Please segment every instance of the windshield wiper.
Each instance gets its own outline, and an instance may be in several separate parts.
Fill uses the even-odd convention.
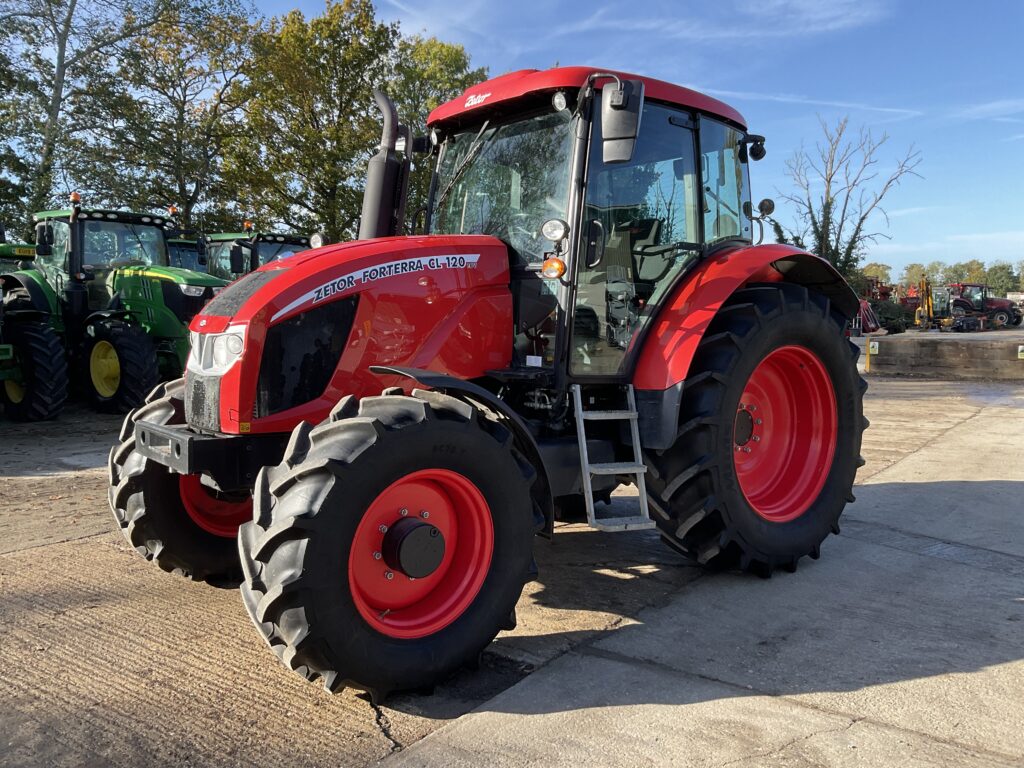
[[[489,121],[485,121],[462,161],[455,170],[451,178],[442,191],[434,207],[434,211],[439,211],[450,193],[462,176],[482,150],[497,133],[497,128],[487,139],[482,138],[489,125]]]

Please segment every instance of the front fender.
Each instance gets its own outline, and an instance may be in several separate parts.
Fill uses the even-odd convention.
[[[709,325],[724,302],[736,291],[751,283],[787,281],[803,285],[828,297],[835,308],[848,318],[854,317],[859,309],[859,300],[840,273],[827,261],[787,245],[771,244],[722,251],[707,258],[685,277],[669,296],[653,319],[639,355],[633,382],[637,390],[665,391],[680,384],[686,379],[694,354]]]

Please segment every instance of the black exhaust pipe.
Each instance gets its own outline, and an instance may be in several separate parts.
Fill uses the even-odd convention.
[[[395,151],[400,128],[396,108],[387,95],[378,89],[374,89],[374,98],[383,116],[382,137],[378,153],[369,160],[358,238],[362,240],[399,234],[402,222],[398,212],[404,208],[402,188],[407,181],[403,181],[404,164]],[[409,146],[404,153],[408,156]]]

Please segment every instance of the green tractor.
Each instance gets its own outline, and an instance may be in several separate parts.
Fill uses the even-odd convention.
[[[321,235],[315,234],[311,237],[300,235],[253,231],[250,223],[246,221],[245,232],[215,233],[206,236],[206,253],[209,274],[228,280],[232,280],[257,268],[262,265],[324,244]]]
[[[71,208],[41,212],[34,216],[36,234],[35,261],[3,275],[8,309],[45,312],[62,340],[76,376],[82,381],[95,408],[106,411],[125,412],[140,406],[159,380],[180,377],[187,360],[189,345],[188,322],[227,281],[199,272],[170,266],[167,240],[178,231],[167,216],[82,208],[78,196],[73,194]]]
[[[51,328],[49,315],[32,309],[6,310],[4,299],[4,280],[0,277],[0,385],[0,401],[8,418],[17,421],[36,421],[50,419],[59,414],[67,397],[68,381],[66,360],[59,336]],[[0,226],[0,263],[9,262],[27,263],[34,259],[35,253],[31,245],[7,243],[2,226]]]

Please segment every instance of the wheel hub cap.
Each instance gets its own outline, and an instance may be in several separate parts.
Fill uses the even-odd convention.
[[[91,380],[97,393],[104,397],[111,397],[116,393],[120,383],[120,367],[117,352],[113,345],[105,340],[101,340],[94,345],[90,354],[89,367]]]
[[[432,525],[414,518],[407,517],[400,520],[385,534],[382,546],[383,561],[392,568],[412,578],[424,578],[436,571],[443,561],[445,552],[445,540],[439,529]]]

